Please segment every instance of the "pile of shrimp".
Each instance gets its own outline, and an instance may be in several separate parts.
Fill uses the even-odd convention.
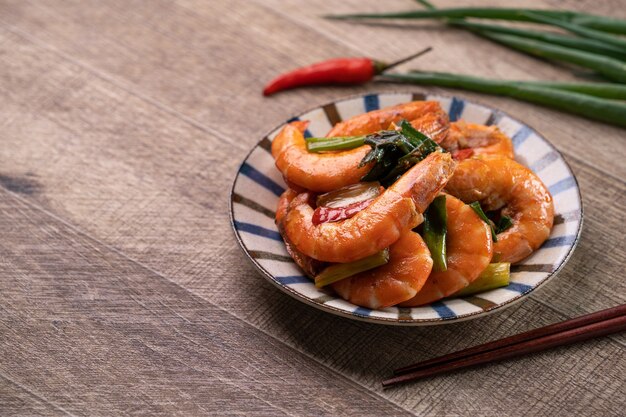
[[[436,101],[415,101],[362,114],[337,124],[328,132],[327,137],[364,135],[378,132],[404,120],[439,144],[444,151],[432,153],[411,168],[363,209],[352,216],[338,221],[316,224],[313,220],[316,195],[358,183],[371,167],[358,165],[371,148],[367,145],[348,150],[320,153],[308,152],[304,135],[308,122],[298,121],[286,125],[273,141],[271,149],[276,165],[290,187],[279,199],[276,221],[289,253],[306,274],[312,277],[328,264],[353,262],[389,248],[388,264],[348,277],[330,285],[341,298],[360,306],[376,309],[397,305],[416,306],[427,304],[452,295],[472,283],[491,262],[518,262],[537,250],[548,237],[553,225],[554,210],[552,198],[547,188],[531,170],[515,161],[511,139],[495,127],[462,122],[450,122],[446,113]],[[433,271],[433,261],[427,245],[415,228],[423,222],[423,214],[433,200],[444,192],[446,196],[447,226],[447,271]],[[497,211],[511,218],[514,225],[497,235],[497,242],[493,241],[490,227],[468,204],[479,201],[484,210]]]

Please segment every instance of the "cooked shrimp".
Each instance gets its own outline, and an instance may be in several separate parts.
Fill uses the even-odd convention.
[[[528,256],[547,239],[553,226],[554,214],[553,200],[547,188],[531,170],[511,159],[493,155],[483,155],[483,156],[460,161],[454,175],[446,187],[447,191],[467,203],[479,201],[484,210],[493,211],[502,209],[501,214],[511,217],[513,221],[512,227],[497,235],[498,240],[494,245],[494,259],[499,262],[517,262]]]
[[[289,188],[280,196],[275,217],[275,221],[278,227],[288,253],[294,261],[308,276],[312,278],[323,269],[324,264],[321,262],[307,256],[297,250],[287,237],[282,226],[283,222],[283,219],[287,213],[289,205],[294,198],[298,196],[298,191]]]
[[[487,126],[459,121],[450,124],[450,128],[448,134],[439,144],[445,149],[453,153],[464,150],[471,150],[473,155],[501,155],[509,158],[514,159],[513,145],[511,139],[503,133],[495,126]]]
[[[447,225],[446,249],[447,253],[447,271],[433,271],[420,291],[412,298],[401,305],[405,306],[415,306],[430,303],[457,292],[474,281],[489,264],[493,254],[493,244],[489,226],[475,213],[473,209],[455,197],[446,195]]]
[[[436,152],[431,154],[421,162],[413,167],[378,197],[367,207],[352,217],[338,222],[313,225],[312,218],[314,210],[311,193],[302,193],[293,200],[283,221],[284,230],[288,238],[299,251],[315,259],[330,262],[350,262],[373,254],[391,245],[405,232],[418,225],[423,219],[421,214],[446,184],[454,169],[454,163],[450,155]]]
[[[416,119],[429,113],[445,113],[438,102],[434,101],[415,101],[413,102],[405,103],[362,114],[346,120],[335,125],[327,135],[328,137],[343,136],[350,136],[370,134],[381,130],[388,129],[391,123],[396,123],[404,119],[411,121]]]
[[[325,192],[340,188],[344,186],[356,183],[370,170],[371,164],[358,168],[360,160],[372,149],[367,145],[349,150],[325,153],[312,153],[307,150],[303,133],[307,127],[307,122],[297,121],[285,126],[272,142],[272,153],[277,167],[287,181],[307,189],[318,192]]]
[[[343,298],[357,305],[374,309],[388,307],[410,299],[422,288],[432,268],[433,262],[428,248],[420,236],[416,232],[408,231],[401,235],[397,241],[389,247],[390,260],[387,264],[371,270],[360,273],[332,284],[332,288]]]
[[[446,137],[448,136],[450,125],[448,114],[444,110],[439,107],[439,109],[428,113],[410,121],[411,125],[416,129],[438,143],[445,141]]]
[[[308,122],[298,121],[285,126],[272,143],[272,153],[277,167],[287,181],[301,187],[318,192],[325,192],[358,182],[371,168],[371,164],[361,167],[357,166],[363,158],[371,149],[368,144],[351,150],[322,153],[312,153],[307,150],[303,134]],[[337,124],[327,136],[349,136],[369,134],[388,128],[392,122],[397,122],[403,119],[414,120],[414,126],[423,133],[436,140],[442,140],[447,134],[449,122],[446,114],[437,102],[417,101],[363,114]]]
[[[299,193],[290,187],[284,192],[282,194],[279,199],[275,216],[275,223],[280,226],[284,217],[287,213],[288,207],[291,202]]]

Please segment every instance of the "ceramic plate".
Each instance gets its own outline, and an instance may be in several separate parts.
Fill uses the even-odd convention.
[[[462,119],[471,122],[497,126],[513,140],[517,161],[531,168],[549,188],[554,199],[555,211],[555,224],[550,237],[533,255],[512,267],[511,282],[509,286],[462,298],[450,298],[421,307],[409,308],[392,307],[378,310],[359,307],[336,296],[329,290],[317,289],[310,278],[305,276],[287,253],[274,221],[274,214],[278,199],[286,187],[270,153],[271,141],[284,125],[280,126],[261,139],[244,160],[236,176],[231,193],[231,221],[238,241],[246,255],[266,278],[284,292],[310,305],[334,314],[375,323],[402,325],[427,325],[448,323],[481,316],[499,310],[525,297],[556,274],[568,260],[578,240],[582,225],[582,207],[579,189],[574,175],[562,156],[548,141],[532,128],[500,111],[459,98],[434,95],[384,93],[354,97],[333,102],[308,111],[286,121],[311,120],[306,135],[324,136],[335,123],[368,111],[414,100],[436,100],[448,111],[451,121]]]

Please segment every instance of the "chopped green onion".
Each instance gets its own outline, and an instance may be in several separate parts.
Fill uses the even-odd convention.
[[[620,126],[626,127],[626,103],[598,98],[582,93],[594,89],[582,83],[578,87],[572,86],[570,91],[530,83],[524,83],[512,81],[500,81],[457,74],[413,72],[408,74],[387,74],[381,77],[381,80],[402,82],[421,85],[430,85],[455,88],[511,97],[521,100],[550,107],[592,119]],[[595,90],[597,95],[604,94],[611,95],[612,84],[600,84]],[[615,84],[616,95],[624,95],[624,86]],[[581,91],[572,91],[577,89]]]
[[[430,251],[433,262],[433,270],[439,272],[447,271],[446,237],[447,233],[447,220],[446,199],[446,195],[441,195],[435,198],[424,213],[423,234],[424,240]]]
[[[482,209],[479,203],[477,201],[470,204],[469,205],[483,221],[489,225],[491,232],[492,238],[494,243],[497,242],[497,238],[496,233],[494,229],[493,223],[491,221],[486,215]]]
[[[454,297],[461,296],[466,296],[509,285],[510,281],[510,263],[506,263],[492,263],[481,273],[477,279],[458,292],[452,295]]]
[[[513,222],[511,217],[507,216],[501,216],[496,226],[496,234],[500,234],[501,233],[513,226]]]
[[[375,254],[353,262],[347,263],[335,264],[327,267],[319,274],[315,278],[315,286],[320,288],[349,277],[358,273],[378,267],[388,263],[389,259],[389,250],[386,249]]]
[[[345,137],[319,138],[318,137],[305,139],[308,152],[319,152],[343,150],[356,148],[364,145],[365,136],[347,136]]]

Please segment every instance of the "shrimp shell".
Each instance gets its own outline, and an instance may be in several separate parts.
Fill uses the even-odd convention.
[[[357,305],[374,309],[389,307],[412,298],[423,286],[432,268],[433,262],[428,248],[421,237],[415,232],[407,231],[393,244],[389,248],[390,259],[388,263],[377,268],[357,274],[332,284],[332,288],[344,299]]]
[[[344,151],[324,153],[314,153],[307,150],[303,134],[308,122],[296,121],[285,126],[272,142],[272,156],[274,157],[276,166],[288,182],[312,191],[321,192],[326,192],[359,182],[360,178],[370,170],[371,164],[358,168],[359,163],[371,148],[367,145]]]
[[[460,161],[454,175],[446,187],[447,191],[467,203],[479,201],[484,210],[491,211],[502,209],[501,214],[511,217],[513,221],[512,227],[497,235],[498,240],[494,245],[494,261],[516,263],[525,258],[541,246],[550,234],[554,219],[554,205],[549,191],[536,174],[526,167],[511,159],[494,155],[483,155],[479,157]]]
[[[514,152],[512,140],[498,129],[496,126],[487,126],[461,121],[451,123],[447,137],[439,144],[445,149],[452,152],[464,149],[472,149],[475,155],[500,155],[514,160]]]
[[[396,123],[404,119],[411,121],[429,113],[434,113],[441,114],[443,111],[438,101],[413,101],[373,111],[356,116],[335,125],[327,135],[329,137],[363,135],[373,133],[382,130],[387,129],[391,123]]]
[[[373,254],[393,244],[402,234],[418,225],[423,219],[421,214],[446,184],[454,170],[454,163],[450,155],[436,152],[431,154],[421,162],[413,167],[378,197],[369,206],[352,217],[338,222],[315,225],[312,222],[313,211],[311,193],[301,193],[290,204],[283,223],[284,230],[288,238],[300,252],[317,260],[329,262],[350,262]]]
[[[319,261],[309,257],[300,252],[289,240],[284,231],[283,224],[283,220],[288,210],[291,201],[298,196],[300,192],[289,187],[280,197],[275,217],[275,222],[283,239],[287,251],[294,261],[308,276],[312,278],[320,272],[324,268],[325,263]]]

